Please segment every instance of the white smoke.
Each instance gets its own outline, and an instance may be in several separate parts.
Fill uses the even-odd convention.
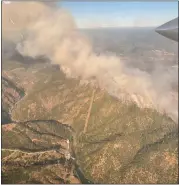
[[[10,1],[3,1],[4,4],[10,4],[12,2]]]
[[[167,112],[172,118],[177,120],[178,116],[178,103],[177,94],[173,94],[171,82],[174,75],[164,74],[157,68],[153,75],[147,73],[136,68],[131,68],[123,63],[120,58],[114,55],[101,54],[100,56],[96,55],[89,40],[77,30],[75,23],[71,15],[66,11],[60,8],[53,8],[41,3],[33,2],[34,10],[32,15],[29,5],[30,2],[22,3],[18,2],[14,7],[13,12],[19,18],[17,28],[18,32],[24,32],[24,40],[17,44],[17,50],[23,55],[34,57],[34,58],[40,55],[45,55],[53,62],[51,63],[59,64],[64,72],[68,77],[79,78],[86,81],[94,80],[102,88],[107,90],[111,94],[121,99],[123,99],[136,102],[139,107],[151,107],[163,112]],[[12,12],[8,12],[6,16],[11,16]],[[26,11],[21,12],[19,6]],[[11,30],[11,27],[16,25],[11,25],[9,31]],[[27,20],[30,20],[27,25]],[[13,4],[7,6],[13,6]]]

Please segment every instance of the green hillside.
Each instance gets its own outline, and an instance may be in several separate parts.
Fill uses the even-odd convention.
[[[178,166],[178,141],[177,124],[172,121],[167,115],[163,115],[152,109],[140,109],[133,103],[125,103],[113,97],[103,90],[87,85],[81,85],[80,81],[75,79],[67,79],[57,66],[38,64],[15,70],[5,68],[4,71],[12,78],[19,77],[15,83],[25,89],[26,94],[16,105],[12,111],[11,120],[19,122],[12,132],[3,133],[3,147],[15,149],[22,151],[29,152],[28,148],[35,153],[33,155],[40,150],[51,148],[52,139],[57,142],[56,138],[64,136],[64,132],[62,127],[58,126],[58,122],[69,125],[74,132],[69,139],[73,149],[71,152],[75,157],[75,161],[86,178],[95,183],[177,183]],[[28,139],[32,140],[32,136],[44,141],[43,145],[36,145]],[[14,162],[16,160],[7,150],[5,155],[9,160]],[[40,124],[35,122],[39,120],[54,120],[59,121],[53,123],[46,121]],[[27,128],[27,126],[31,120],[36,123]],[[21,160],[21,154],[17,154],[17,160]],[[38,134],[45,132],[49,136]],[[59,171],[55,168],[53,174]],[[45,174],[44,168],[40,173]],[[32,172],[27,172],[30,176],[32,176]],[[35,173],[36,169],[30,168]],[[48,160],[52,157],[49,154]],[[48,181],[42,180],[43,183]],[[32,130],[31,126],[36,130]],[[73,135],[73,140],[70,139]],[[28,86],[27,79],[30,87]]]

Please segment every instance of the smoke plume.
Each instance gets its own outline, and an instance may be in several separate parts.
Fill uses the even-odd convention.
[[[52,63],[60,65],[62,70],[68,77],[79,78],[83,81],[91,82],[92,81],[100,87],[106,90],[112,95],[117,97],[122,100],[133,101],[140,107],[148,107],[157,109],[159,111],[168,113],[173,119],[177,120],[178,116],[178,105],[177,92],[172,90],[172,82],[177,80],[170,73],[178,74],[176,71],[171,71],[163,74],[163,68],[156,69],[152,75],[144,71],[128,66],[115,55],[107,54],[103,54],[97,55],[93,50],[91,43],[83,34],[79,32],[71,15],[64,9],[55,7],[51,7],[45,4],[37,2],[16,2],[9,4],[3,4],[3,23],[2,27],[3,37],[13,40],[17,43],[16,48],[22,55],[34,57],[45,55],[50,59]]]

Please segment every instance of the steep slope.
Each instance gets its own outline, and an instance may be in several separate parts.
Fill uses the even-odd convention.
[[[9,79],[2,76],[2,120],[1,118],[2,124],[3,124],[7,123],[11,121],[11,111],[14,106],[24,95],[24,93],[23,89],[19,88],[10,80]]]
[[[2,161],[3,183],[79,183],[79,181],[73,174],[74,166],[73,161],[67,158],[70,151],[69,145],[67,141],[71,138],[72,134],[72,130],[68,125],[64,125],[56,121],[33,121],[7,124],[2,126]]]
[[[24,122],[32,120],[56,120],[69,125],[75,130],[74,134],[73,147],[72,153],[75,157],[76,161],[85,177],[91,181],[97,183],[177,183],[177,177],[178,171],[177,167],[178,161],[178,141],[177,124],[170,119],[167,115],[163,115],[152,109],[140,109],[133,103],[127,103],[119,100],[111,96],[103,90],[93,87],[89,84],[85,84],[76,79],[67,79],[57,66],[43,65],[38,65],[38,72],[31,74],[34,83],[31,88],[25,88],[27,93],[25,97],[17,103],[16,107],[12,112],[12,119],[18,122]],[[35,66],[23,69],[27,79],[29,74],[34,70]],[[22,146],[28,146],[25,144],[16,146],[15,142],[12,146],[22,149]],[[8,75],[17,75],[17,72],[8,71]],[[32,144],[27,144],[33,149],[37,147]],[[23,78],[19,78],[19,83],[23,84]],[[21,141],[22,134],[15,140]],[[44,144],[40,149],[48,146]],[[55,132],[61,132],[57,128]],[[41,128],[39,131],[42,132]]]
[[[93,126],[89,126],[89,130],[84,134],[82,134],[76,138],[75,151],[78,163],[80,165],[85,176],[96,183],[167,183],[177,183],[178,173],[178,138],[177,127],[175,128],[176,132],[172,131],[171,124],[168,128],[164,126],[160,127],[155,121],[156,127],[150,123],[152,127],[141,130],[139,128],[139,123],[135,122],[129,124],[133,129],[133,131],[123,125],[122,128],[119,121],[117,126],[114,122],[109,122],[110,126],[105,126],[105,124],[94,124]]]

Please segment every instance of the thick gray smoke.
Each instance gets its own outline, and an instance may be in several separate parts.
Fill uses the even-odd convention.
[[[3,36],[17,41],[17,49],[22,55],[34,57],[43,55],[47,56],[53,63],[58,64],[68,77],[79,78],[83,81],[93,82],[109,92],[111,94],[123,100],[133,101],[137,103],[138,106],[143,107],[151,107],[156,109],[159,111],[168,113],[173,119],[177,120],[178,116],[178,105],[177,92],[175,95],[172,89],[172,82],[177,79],[177,76],[173,77],[172,73],[177,74],[177,71],[171,71],[167,74],[162,72],[162,68],[156,70],[152,76],[148,73],[135,68],[131,68],[125,64],[117,56],[106,54],[96,55],[89,40],[77,30],[73,19],[68,12],[60,8],[50,7],[44,4],[35,2],[14,3],[16,2],[7,5],[3,5]],[[8,23],[11,16],[14,22]]]

